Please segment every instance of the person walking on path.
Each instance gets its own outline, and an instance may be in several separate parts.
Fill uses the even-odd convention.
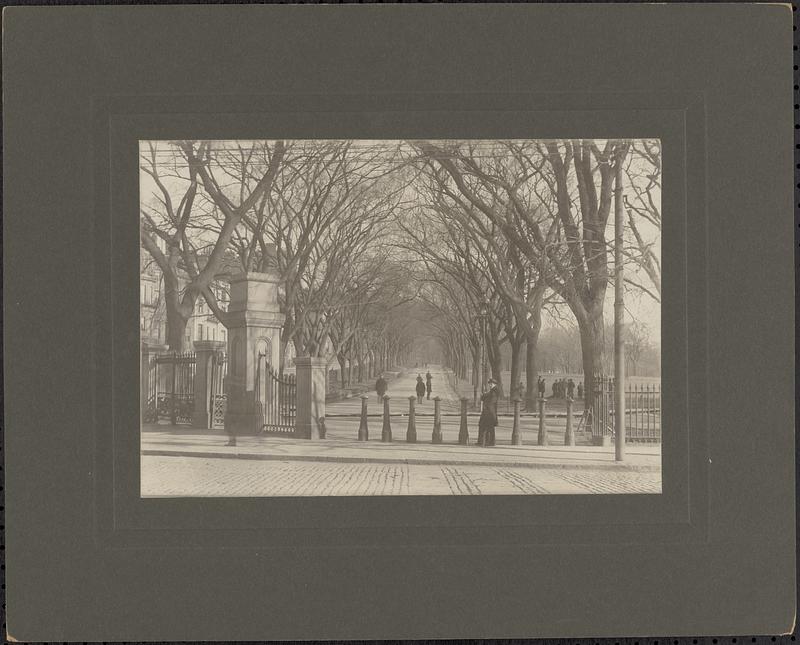
[[[381,374],[377,379],[375,388],[377,393],[379,402],[382,401],[383,397],[386,393],[388,385],[386,381]]]
[[[416,392],[418,400],[418,403],[422,403],[426,392],[426,387],[421,375],[418,375],[416,385]]]
[[[426,374],[426,387],[427,399],[430,400],[430,396],[432,391],[432,376],[429,370]]]
[[[575,388],[575,384],[573,380],[573,379],[570,378],[567,383],[567,397],[571,399],[574,399]]]
[[[540,376],[538,379],[537,386],[539,397],[540,398],[544,398],[545,396],[546,387],[544,378]]]
[[[482,411],[479,420],[478,444],[482,446],[495,446],[495,428],[497,424],[497,404],[499,396],[497,382],[491,378],[487,381],[488,389],[481,397],[482,405]]]

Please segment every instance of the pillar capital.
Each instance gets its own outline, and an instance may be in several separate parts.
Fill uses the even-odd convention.
[[[294,358],[294,363],[296,367],[327,367],[327,360],[323,357],[300,356]]]
[[[149,354],[157,354],[166,353],[168,349],[168,345],[159,343],[157,340],[150,338],[142,338],[141,343],[141,352]]]

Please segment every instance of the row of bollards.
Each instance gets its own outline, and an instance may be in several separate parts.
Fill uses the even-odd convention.
[[[538,415],[539,419],[538,434],[538,446],[548,446],[548,439],[546,421],[546,399],[538,398]],[[381,437],[381,442],[392,442],[392,436],[391,419],[389,405],[390,399],[389,395],[383,395],[383,421]],[[409,396],[409,407],[408,424],[406,434],[406,443],[417,443],[417,434],[415,414],[416,396]],[[469,435],[467,423],[467,414],[468,398],[461,398],[460,422],[458,443],[462,445],[469,445]],[[431,443],[436,444],[442,444],[441,415],[440,406],[441,398],[437,396],[434,400],[434,417]],[[566,398],[566,427],[564,445],[569,446],[575,446],[575,436],[573,427],[572,398]],[[513,399],[514,408],[511,441],[511,445],[522,445],[522,439],[520,429],[520,399]],[[369,434],[367,418],[367,406],[368,396],[362,396],[361,416],[358,433],[358,441],[369,441]]]

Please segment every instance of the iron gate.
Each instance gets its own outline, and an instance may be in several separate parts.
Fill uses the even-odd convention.
[[[296,410],[296,380],[294,375],[280,374],[267,360],[266,354],[259,352],[257,364],[255,389],[257,404],[261,414],[261,432],[267,434],[294,434],[295,430]]]
[[[211,370],[209,392],[209,416],[208,414],[210,428],[215,429],[223,428],[227,403],[227,396],[225,390],[225,381],[227,366],[227,358],[225,354],[221,352],[216,352],[212,355],[211,364]]]
[[[148,384],[146,421],[155,423],[163,419],[169,420],[172,425],[192,423],[194,408],[194,380],[196,365],[196,356],[194,352],[177,353],[173,352],[152,357],[150,362]]]

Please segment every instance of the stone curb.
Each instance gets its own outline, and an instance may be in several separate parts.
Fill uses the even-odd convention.
[[[513,467],[585,470],[605,470],[621,472],[659,472],[663,469],[659,466],[621,464],[613,463],[587,464],[565,463],[539,463],[504,461],[447,460],[440,461],[410,458],[362,457],[339,457],[310,455],[306,456],[276,455],[259,453],[199,452],[175,450],[141,449],[141,456],[157,456],[176,457],[242,459],[252,460],[295,461],[345,463],[380,463],[384,464],[401,463],[412,465],[431,465],[440,466],[447,465],[470,466]]]

